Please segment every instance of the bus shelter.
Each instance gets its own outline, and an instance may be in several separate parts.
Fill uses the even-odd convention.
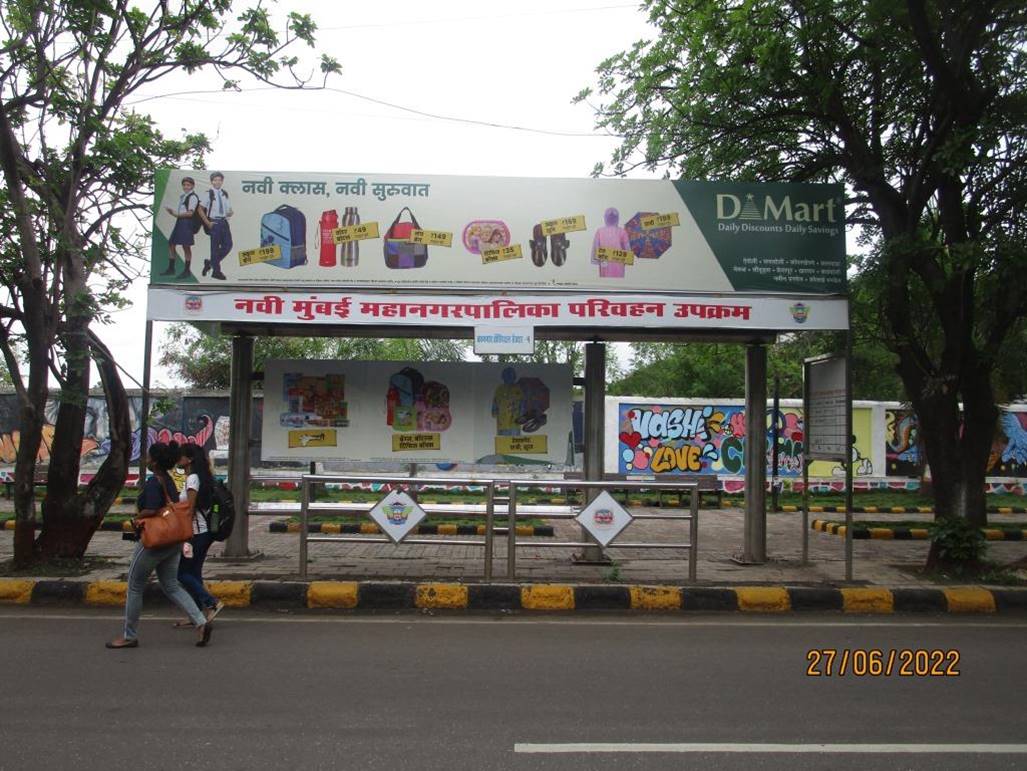
[[[536,340],[585,341],[584,478],[602,480],[607,342],[733,342],[746,347],[746,437],[766,435],[767,349],[780,335],[812,330],[849,329],[842,188],[832,185],[636,180],[552,179],[162,170],[157,174],[144,387],[148,388],[152,321],[182,321],[233,340],[229,479],[242,519],[227,543],[226,556],[247,557],[254,338],[261,336],[402,337],[472,339],[477,353],[531,353]],[[429,420],[405,426],[390,400],[397,381],[383,381],[380,399],[360,390],[353,405],[328,407],[315,415],[304,405],[264,411],[265,429],[283,436],[277,459],[360,459],[360,444],[350,440],[386,421],[400,437],[376,450],[375,458],[415,462],[475,462],[456,432],[444,436]],[[746,513],[741,562],[763,562],[766,556],[766,448],[763,441],[746,442]],[[529,454],[558,452],[552,445],[527,436],[511,438],[497,421],[495,447]],[[345,376],[325,373],[322,391]]]

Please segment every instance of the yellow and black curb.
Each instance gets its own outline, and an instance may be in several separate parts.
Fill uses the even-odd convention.
[[[852,539],[901,540],[926,540],[930,538],[929,523],[924,523],[924,527],[917,528],[903,527],[883,527],[877,526],[869,527],[858,524],[853,525]],[[1022,541],[1027,540],[1027,529],[983,528],[981,532],[986,540],[991,541],[1003,540],[1010,541]],[[833,535],[845,536],[846,532],[846,525],[836,522],[817,519],[811,522],[811,529]]]
[[[934,507],[907,507],[867,506],[853,506],[852,513],[859,513],[930,514],[934,513]],[[1006,514],[1022,514],[1027,513],[1027,507],[1009,507],[987,506],[987,513]],[[845,513],[846,509],[844,506],[828,506],[817,505],[808,507],[811,513]],[[803,507],[794,505],[780,505],[777,510],[783,512],[801,512]]]
[[[307,609],[326,610],[384,610],[523,611],[736,612],[757,614],[830,611],[852,614],[933,613],[996,613],[1027,612],[1027,589],[993,589],[975,586],[932,588],[746,586],[738,587],[696,587],[628,585],[600,585],[358,581],[208,581],[209,590],[230,607],[287,611]],[[127,587],[124,581],[82,581],[19,579],[0,579],[0,604],[42,606],[122,607]],[[152,584],[147,588],[146,603],[163,601],[158,585]]]
[[[363,534],[368,535],[379,534],[383,531],[373,522],[357,523],[308,523],[308,534]],[[416,533],[422,535],[474,535],[483,536],[485,532],[485,525],[426,524],[417,526]],[[519,525],[516,529],[518,536],[530,537],[535,536],[550,537],[554,536],[553,526],[541,526]],[[267,531],[274,533],[298,533],[300,529],[300,522],[271,522]],[[506,526],[498,524],[493,528],[495,532],[507,532]]]

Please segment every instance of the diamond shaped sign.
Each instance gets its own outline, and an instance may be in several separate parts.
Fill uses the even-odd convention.
[[[604,490],[588,505],[580,512],[576,519],[602,546],[607,546],[634,518]]]
[[[394,490],[389,493],[370,510],[370,516],[379,526],[386,535],[396,544],[400,543],[421,521],[427,513],[405,492]]]

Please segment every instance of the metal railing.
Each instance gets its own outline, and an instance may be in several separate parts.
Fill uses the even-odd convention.
[[[457,478],[348,475],[308,475],[301,477],[301,491],[299,565],[299,574],[302,579],[307,577],[308,543],[316,542],[393,543],[388,537],[360,536],[310,536],[308,532],[309,515],[311,510],[311,490],[314,485],[330,483],[363,482],[382,483],[402,487],[408,491],[430,486],[450,486],[479,485],[485,487],[485,532],[483,541],[448,538],[414,538],[404,537],[400,542],[407,544],[464,546],[484,546],[483,570],[485,581],[490,581],[492,576],[492,563],[491,554],[493,550],[495,492],[496,481],[491,479],[486,480]],[[317,511],[348,510],[345,504],[326,504],[317,504]]]
[[[300,516],[299,576],[306,579],[310,542],[393,543],[389,537],[309,535],[309,520],[311,512],[352,511],[352,505],[343,503],[316,503],[312,509],[312,487],[321,484],[360,482],[379,483],[411,491],[430,486],[480,486],[485,490],[484,540],[475,540],[439,537],[429,538],[402,538],[398,543],[428,545],[479,546],[484,548],[483,575],[486,582],[492,581],[493,572],[494,538],[496,531],[497,488],[506,490],[507,495],[498,499],[506,503],[507,537],[507,575],[510,580],[516,578],[516,549],[520,547],[553,548],[583,548],[601,546],[595,541],[549,541],[517,542],[517,517],[532,518],[539,516],[537,512],[517,512],[517,491],[524,488],[600,490],[669,490],[690,493],[689,514],[635,514],[628,525],[604,547],[652,549],[686,549],[689,553],[689,581],[696,581],[697,570],[699,483],[559,480],[514,480],[358,475],[308,475],[300,476],[301,495]],[[689,540],[685,542],[626,542],[618,540],[633,522],[648,520],[689,521]],[[548,519],[574,519],[582,510],[571,505],[566,512],[548,511],[544,516]]]
[[[653,482],[599,481],[509,480],[507,574],[509,579],[516,578],[516,548],[529,546],[540,548],[573,548],[602,547],[658,549],[687,549],[689,553],[689,581],[695,581],[697,575],[698,513],[700,485],[694,482],[684,483]],[[518,543],[516,532],[517,504],[517,490],[523,488],[534,488],[544,486],[564,489],[601,490],[673,490],[690,492],[690,506],[688,515],[670,514],[641,514],[633,515],[630,523],[623,529],[604,547],[596,541],[562,541],[556,542]],[[688,542],[618,542],[619,537],[635,522],[647,520],[680,520],[690,522]],[[573,519],[580,514],[572,509],[568,514],[549,514],[547,518],[562,519]]]

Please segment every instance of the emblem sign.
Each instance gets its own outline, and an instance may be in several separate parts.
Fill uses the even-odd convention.
[[[607,546],[634,518],[604,490],[593,501],[580,512],[576,519],[602,546]]]
[[[407,493],[393,490],[389,493],[371,509],[370,516],[379,526],[386,535],[396,544],[400,543],[425,517],[426,513]]]

